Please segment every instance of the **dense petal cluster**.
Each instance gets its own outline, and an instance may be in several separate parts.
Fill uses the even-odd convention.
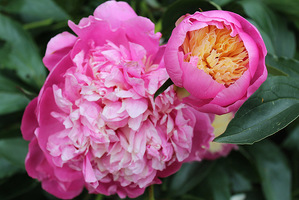
[[[218,114],[223,114],[236,111],[259,87],[267,79],[267,72],[265,64],[265,58],[267,51],[261,36],[257,29],[244,18],[234,13],[226,11],[208,11],[204,12],[197,12],[192,15],[187,15],[180,18],[168,42],[165,52],[165,64],[168,74],[175,85],[186,90],[183,97],[184,102],[203,112]]]
[[[126,196],[135,197],[142,194],[145,188],[151,184],[160,183],[159,177],[165,177],[177,171],[183,162],[202,159],[213,136],[210,132],[203,130],[211,124],[208,115],[199,112],[183,104],[179,101],[172,86],[154,100],[153,95],[168,77],[162,58],[164,47],[159,45],[160,33],[154,33],[154,25],[146,18],[138,17],[132,9],[126,3],[110,1],[99,6],[91,17],[82,19],[77,26],[70,21],[69,25],[78,37],[66,32],[58,35],[49,42],[44,61],[50,73],[38,96],[28,106],[25,111],[21,127],[24,138],[30,141],[29,152],[26,159],[26,168],[29,175],[41,181],[44,189],[60,198],[69,199],[79,194],[85,186],[92,193],[101,193],[106,195],[117,194],[122,198]]]

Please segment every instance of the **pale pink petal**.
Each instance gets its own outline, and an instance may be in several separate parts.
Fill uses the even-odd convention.
[[[82,171],[84,176],[85,181],[90,184],[91,184],[96,188],[98,186],[98,182],[95,176],[92,166],[88,157],[87,155],[84,160],[83,165]]]
[[[126,107],[126,111],[127,111],[130,117],[135,118],[139,116],[143,113],[145,112],[148,107],[148,104],[146,100],[144,99],[138,100],[128,99],[126,100],[125,101]]]

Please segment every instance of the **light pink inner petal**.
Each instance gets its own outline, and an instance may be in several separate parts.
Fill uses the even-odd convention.
[[[130,117],[135,118],[139,116],[145,112],[148,107],[148,104],[146,100],[145,99],[135,100],[131,99],[127,99],[124,101],[126,105],[126,110],[128,113]]]

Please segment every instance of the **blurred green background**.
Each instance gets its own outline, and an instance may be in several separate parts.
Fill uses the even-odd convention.
[[[21,119],[24,109],[31,99],[37,95],[48,73],[42,62],[42,58],[49,40],[57,34],[66,31],[72,32],[67,25],[68,19],[78,23],[80,19],[92,14],[95,8],[105,1],[99,0],[0,0],[0,200],[18,199],[43,200],[55,200],[56,198],[42,190],[39,182],[28,177],[24,165],[24,160],[27,153],[28,143],[22,139],[20,128]],[[156,199],[170,200],[174,199],[195,200],[299,200],[299,123],[298,118],[288,126],[269,138],[250,146],[239,146],[239,150],[233,152],[227,157],[212,161],[205,161],[198,163],[184,164],[181,170],[176,174],[162,180],[163,184],[154,186]],[[236,12],[249,20],[260,30],[269,52],[266,61],[270,76],[299,76],[299,53],[298,49],[299,25],[299,0],[215,0],[211,1],[197,0],[133,0],[128,2],[139,15],[150,18],[156,25],[156,30],[163,33],[162,42],[166,43],[177,19],[187,13],[193,13],[199,9],[203,11],[221,9]],[[85,200],[92,199],[120,199],[116,196],[107,197],[99,195],[89,195],[86,190],[76,198]],[[148,199],[147,193],[136,199]],[[299,81],[295,83],[299,88]]]

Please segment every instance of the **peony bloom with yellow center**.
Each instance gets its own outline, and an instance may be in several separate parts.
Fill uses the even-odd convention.
[[[165,52],[165,65],[168,73],[171,79],[177,87],[177,91],[184,102],[203,112],[218,114],[223,114],[236,111],[259,87],[267,79],[267,72],[265,64],[265,58],[267,51],[261,36],[257,29],[244,18],[234,13],[226,11],[209,11],[205,12],[197,12],[192,15],[187,15],[180,18],[168,42]]]

